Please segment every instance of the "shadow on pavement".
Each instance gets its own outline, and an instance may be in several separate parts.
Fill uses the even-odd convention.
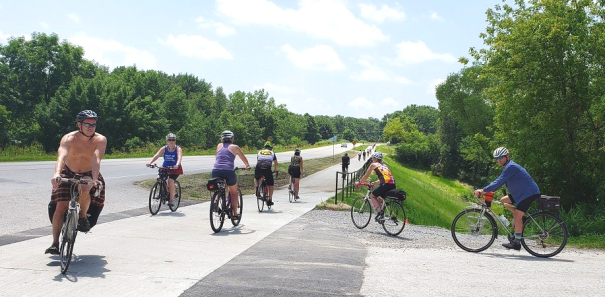
[[[94,255],[76,255],[74,254],[66,275],[60,274],[60,256],[53,256],[52,258],[57,260],[48,264],[48,266],[57,266],[58,273],[53,280],[56,281],[61,282],[65,280],[72,282],[77,282],[79,278],[105,278],[105,273],[111,271],[105,268],[107,262],[104,258],[106,256]]]

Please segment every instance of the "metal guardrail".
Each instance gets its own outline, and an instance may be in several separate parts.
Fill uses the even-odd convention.
[[[339,191],[340,189],[341,203],[352,194],[354,190],[354,183],[360,179],[364,175],[371,163],[371,158],[369,158],[359,170],[352,172],[343,172],[337,171],[336,174],[335,199],[335,204],[339,203],[338,202]]]

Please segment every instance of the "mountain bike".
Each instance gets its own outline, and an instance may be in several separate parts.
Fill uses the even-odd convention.
[[[269,192],[267,184],[264,176],[259,177],[259,184],[256,190],[257,195],[257,203],[258,211],[261,212],[263,211],[265,205],[269,200]],[[277,179],[278,173],[278,171],[273,171],[270,173],[275,174],[275,179]],[[267,209],[271,209],[271,205],[267,205]]]
[[[406,216],[403,206],[403,201],[406,199],[405,194],[403,196],[397,197],[387,194],[384,199],[385,207],[375,215],[375,221],[381,225],[387,234],[394,236],[399,235],[403,230],[405,226]],[[374,187],[375,183],[360,183],[355,185],[357,190],[359,186],[363,186],[367,187],[366,195],[356,198],[351,205],[351,218],[354,225],[360,229],[366,228],[371,219],[372,213],[372,208],[370,194]]]
[[[79,197],[79,185],[82,184],[86,185],[94,183],[92,180],[82,179],[84,176],[76,174],[73,178],[67,178],[57,177],[57,182],[67,182],[71,183],[71,188],[70,190],[71,196],[63,225],[61,231],[60,237],[61,241],[60,246],[60,255],[61,273],[66,274],[72,258],[73,250],[75,244],[78,228],[78,222],[80,210]],[[98,197],[100,190],[97,186],[97,191],[95,192],[94,197]]]
[[[151,214],[155,215],[160,211],[161,205],[166,203],[170,201],[170,194],[168,186],[168,174],[167,170],[173,167],[165,167],[159,166],[155,164],[151,164],[146,167],[153,168],[158,168],[158,176],[157,180],[151,189],[149,197],[149,209]],[[175,188],[175,196],[172,205],[168,205],[170,210],[174,212],[177,210],[180,204],[181,196],[181,187],[179,181],[174,180]]]
[[[227,189],[226,182],[224,178],[217,177],[209,180],[206,185],[208,190],[212,192],[212,196],[210,206],[210,223],[212,230],[216,233],[222,229],[226,215],[231,221],[233,226],[237,226],[241,222],[241,218],[243,214],[243,199],[241,191],[238,186],[237,192],[239,201],[238,208],[238,216],[236,217],[232,216],[231,201],[232,198],[230,193]],[[236,166],[235,171],[240,170]]]
[[[527,212],[523,218],[523,228],[521,244],[531,255],[545,258],[554,256],[561,252],[567,243],[568,231],[564,222],[559,218],[557,214],[547,210],[559,207],[560,197],[542,195],[537,201],[537,211]],[[479,197],[468,207],[457,215],[454,219],[451,226],[451,234],[456,244],[465,251],[474,252],[480,252],[490,247],[499,234],[499,230],[496,221],[500,223],[502,229],[506,231],[508,240],[512,241],[514,237],[514,228],[509,229],[498,217],[492,208],[489,199],[486,203],[484,196]],[[498,200],[493,203],[502,204]]]

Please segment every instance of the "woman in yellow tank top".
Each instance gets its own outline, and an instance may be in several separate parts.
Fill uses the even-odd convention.
[[[373,206],[376,211],[381,211],[384,206],[384,201],[383,197],[385,197],[388,191],[396,189],[395,181],[390,170],[387,165],[382,162],[383,157],[381,152],[376,152],[371,155],[372,162],[364,176],[360,179],[359,183],[363,183],[371,174],[373,171],[379,177],[380,185],[371,192],[370,196]]]

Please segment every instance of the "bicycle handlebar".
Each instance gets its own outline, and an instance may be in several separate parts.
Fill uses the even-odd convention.
[[[161,166],[154,164],[146,164],[147,167],[151,168],[168,169],[175,169],[176,166],[166,166],[168,167]]]
[[[375,183],[376,182],[369,182],[371,183],[363,182],[365,183],[357,182],[355,184],[355,189],[358,190],[359,188],[359,186],[365,186],[369,188],[367,189],[370,189],[374,187]]]

